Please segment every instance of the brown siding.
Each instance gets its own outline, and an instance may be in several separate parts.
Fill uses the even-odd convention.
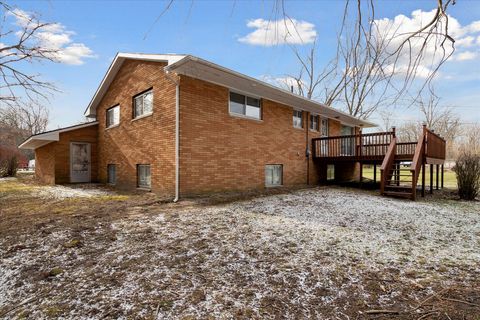
[[[307,160],[305,155],[306,147],[307,113],[304,113],[305,129],[294,128],[292,122],[293,108],[264,99],[262,103],[263,121],[246,119],[230,115],[228,110],[229,88],[182,76],[181,80],[180,109],[181,146],[180,151],[180,183],[181,193],[185,194],[227,190],[242,190],[256,188],[264,188],[264,169],[266,164],[283,164],[284,186],[307,184]],[[310,165],[310,183],[317,183],[317,175],[312,161]],[[318,137],[319,132],[309,132],[309,138]]]
[[[166,64],[132,60],[126,60],[97,108],[97,116],[99,123],[99,133],[98,137],[99,149],[99,181],[106,182],[108,164],[117,164],[117,188],[133,189],[137,186],[136,164],[151,164],[152,190],[159,193],[174,194],[175,146],[175,84],[167,78],[162,68]],[[144,118],[132,120],[133,96],[149,88],[153,88],[153,114]],[[116,104],[120,104],[120,126],[106,129],[106,110]]]
[[[35,150],[36,168],[36,176],[41,182],[50,184],[59,183],[70,183],[70,142],[87,142],[91,144],[91,181],[97,181],[97,132],[98,126],[94,125],[61,133],[60,132],[59,141],[48,144]]]

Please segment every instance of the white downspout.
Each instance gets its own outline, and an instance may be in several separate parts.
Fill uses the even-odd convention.
[[[180,145],[179,137],[180,123],[179,113],[180,109],[179,104],[179,86],[180,82],[171,75],[169,70],[166,70],[166,74],[167,78],[173,82],[176,86],[175,99],[175,197],[172,202],[178,202],[180,194],[179,193],[179,173]]]
[[[173,201],[173,202],[177,202],[179,199],[179,144],[179,129],[180,124],[179,113],[179,85],[180,84],[176,83],[176,92],[175,121],[175,197]]]

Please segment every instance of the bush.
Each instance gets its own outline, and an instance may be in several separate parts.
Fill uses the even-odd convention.
[[[17,172],[19,155],[19,152],[15,149],[11,147],[0,146],[0,177],[4,177],[15,176]]]
[[[478,196],[480,188],[480,155],[469,153],[471,152],[464,152],[459,156],[453,169],[456,174],[457,178],[457,182],[459,195],[461,199],[470,200],[474,200]]]

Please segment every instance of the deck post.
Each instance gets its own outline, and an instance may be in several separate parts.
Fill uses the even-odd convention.
[[[396,183],[398,187],[400,184],[400,163],[397,163],[396,166],[397,171],[396,172]]]
[[[421,196],[424,197],[425,197],[425,170],[426,168],[425,163],[422,163],[422,183]]]
[[[433,192],[433,164],[430,164],[430,194],[434,193]]]
[[[436,190],[439,190],[439,164],[437,164],[436,167]]]
[[[376,163],[374,163],[373,177],[374,183],[375,185],[376,183],[376,173],[377,169],[376,167]]]
[[[443,190],[444,186],[444,166],[442,163],[441,168],[441,187]]]
[[[360,187],[362,187],[363,173],[363,164],[360,160],[359,164],[360,162],[360,168],[359,172],[360,170],[359,176],[360,174],[360,181],[359,179],[360,185]]]

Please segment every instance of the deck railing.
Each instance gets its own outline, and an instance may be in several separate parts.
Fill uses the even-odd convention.
[[[360,134],[355,135],[335,136],[316,138],[312,139],[312,151],[314,157],[347,157],[370,156],[383,156],[386,152],[394,134],[393,132],[382,132],[378,133]]]
[[[425,133],[426,144],[426,148],[425,153],[426,157],[431,158],[441,159],[445,159],[446,153],[446,143],[445,139],[444,139],[437,134],[430,130],[425,128],[426,134]]]
[[[312,152],[314,158],[336,158],[357,157],[370,158],[385,156],[393,138],[396,132],[392,131],[390,132],[385,132],[362,134],[339,136],[335,136],[316,138],[312,139]],[[425,155],[430,158],[445,159],[445,155],[446,147],[445,140],[435,133],[425,128]],[[395,153],[397,157],[414,156],[418,141],[412,142],[397,142]]]

